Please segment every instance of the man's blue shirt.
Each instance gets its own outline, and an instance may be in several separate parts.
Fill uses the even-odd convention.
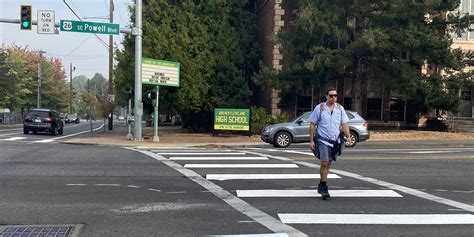
[[[341,130],[340,128],[342,124],[347,123],[349,119],[343,107],[335,104],[332,113],[326,102],[324,104],[324,108],[322,112],[320,108],[321,104],[317,105],[313,111],[309,119],[309,122],[317,125],[317,135],[318,135],[329,140],[336,141],[339,135]],[[323,141],[323,143],[332,147],[332,144]]]

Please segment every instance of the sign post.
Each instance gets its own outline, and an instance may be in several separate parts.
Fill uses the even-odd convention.
[[[38,10],[37,13],[37,33],[40,34],[55,34],[55,12],[50,10]]]
[[[92,22],[81,21],[65,20],[60,20],[60,27],[61,31],[76,32],[84,33],[107,34],[112,34],[117,35],[120,33],[120,29],[119,24],[104,23]]]
[[[159,142],[158,130],[159,104],[159,86],[170,86],[179,87],[179,77],[180,63],[176,62],[160,60],[148,58],[143,58],[141,67],[142,69],[141,73],[142,77],[141,79],[143,84],[156,85],[156,102],[154,110],[154,133],[153,142]]]
[[[153,142],[159,142],[158,129],[159,115],[158,111],[159,99],[159,86],[156,86],[156,99],[154,111],[154,133]]]

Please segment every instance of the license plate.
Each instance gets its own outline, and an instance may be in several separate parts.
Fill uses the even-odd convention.
[[[40,123],[41,121],[41,119],[35,119],[34,122]]]

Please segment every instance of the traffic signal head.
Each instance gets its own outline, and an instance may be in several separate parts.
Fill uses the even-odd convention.
[[[23,30],[31,30],[32,26],[32,6],[30,5],[21,5],[20,14],[20,29]]]

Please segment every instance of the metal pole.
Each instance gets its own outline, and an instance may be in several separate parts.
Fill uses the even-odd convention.
[[[72,87],[73,89],[72,84],[72,71],[73,71],[72,67],[72,63],[70,63],[70,93],[69,108],[69,113],[72,113],[72,99],[73,95],[72,97],[73,92]]]
[[[37,99],[37,108],[41,108],[41,87],[42,81],[41,77],[42,73],[42,68],[41,63],[42,57],[42,53],[45,53],[45,51],[39,51],[38,68],[38,82]]]
[[[132,140],[131,127],[130,116],[131,118],[131,100],[132,102],[131,96],[128,100],[128,111],[127,115],[128,131],[127,138],[128,140]]]
[[[113,35],[109,35],[109,73],[108,94],[108,98],[110,99],[110,103],[112,102],[113,86]],[[113,15],[114,7],[113,0],[110,0],[109,13],[109,17],[110,23],[113,23]],[[113,130],[113,107],[110,112],[110,115],[108,119],[108,130]]]
[[[134,109],[135,111],[134,116],[135,136],[135,140],[140,141],[142,140],[142,126],[141,122],[142,116],[142,93],[141,74],[142,52],[142,0],[136,0],[136,10],[135,15],[136,20],[134,29],[135,41],[135,84]]]
[[[154,133],[153,142],[159,142],[158,130],[158,126],[159,118],[158,120],[159,114],[159,86],[156,86],[156,99],[154,115]]]

